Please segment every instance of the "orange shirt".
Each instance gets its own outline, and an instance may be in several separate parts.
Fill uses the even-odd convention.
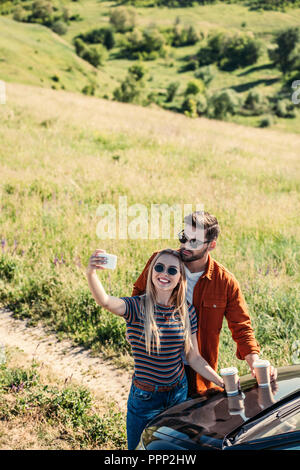
[[[209,255],[208,262],[205,271],[196,284],[194,288],[193,297],[193,304],[197,313],[198,323],[198,329],[197,333],[198,339],[199,351],[203,358],[217,371],[219,347],[219,338],[224,316],[225,316],[233,338],[237,345],[237,349],[236,354],[239,359],[244,359],[247,354],[254,353],[259,354],[259,346],[255,338],[245,300],[243,296],[238,282],[233,275],[224,267]],[[193,390],[190,390],[190,394],[197,393],[203,393],[209,388],[217,388],[214,384],[203,378],[197,372],[192,371]],[[152,260],[157,253],[156,251],[149,259],[143,271],[135,283],[132,295],[140,295],[145,292],[148,268]]]

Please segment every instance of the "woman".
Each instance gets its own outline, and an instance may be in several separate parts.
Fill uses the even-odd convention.
[[[196,312],[193,306],[186,303],[186,280],[184,267],[178,252],[169,249],[159,252],[150,265],[147,279],[146,294],[141,296],[116,298],[107,294],[97,276],[96,270],[104,269],[105,259],[105,251],[97,249],[90,258],[87,270],[87,277],[90,289],[95,300],[98,304],[115,314],[124,317],[127,324],[127,336],[132,348],[134,363],[134,373],[127,405],[127,433],[128,449],[135,449],[139,441],[141,433],[150,420],[169,407],[187,400],[187,380],[185,375],[182,355],[183,351],[190,366],[205,378],[224,388],[223,380],[199,354],[196,336],[197,326]]]

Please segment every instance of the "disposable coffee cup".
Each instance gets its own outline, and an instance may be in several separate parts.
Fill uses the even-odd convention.
[[[256,379],[259,387],[269,387],[270,383],[270,362],[266,360],[258,360],[253,363],[253,365],[255,372]]]
[[[244,402],[243,398],[241,394],[239,394],[237,395],[228,397],[228,406],[229,412],[231,415],[235,415],[239,414],[244,411]]]
[[[258,390],[258,402],[261,409],[263,409],[267,408],[276,402],[271,389],[271,386],[267,387],[259,387]]]
[[[105,262],[101,264],[102,267],[106,269],[112,269],[112,270],[116,268],[117,260],[117,256],[112,254],[106,253],[98,253],[97,256],[98,259],[103,258]]]
[[[228,367],[230,368],[224,368],[220,370],[220,373],[224,381],[226,394],[229,396],[231,396],[235,395],[239,393],[238,382],[239,381],[238,372],[237,368],[233,367]]]

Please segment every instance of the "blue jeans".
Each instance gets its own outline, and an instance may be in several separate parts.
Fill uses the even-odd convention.
[[[170,407],[183,402],[187,400],[187,393],[188,389],[186,376],[184,375],[180,382],[170,391],[166,392],[152,391],[154,392],[144,391],[140,389],[132,383],[127,404],[127,436],[128,450],[134,450],[138,444],[143,430],[150,421],[160,413]]]

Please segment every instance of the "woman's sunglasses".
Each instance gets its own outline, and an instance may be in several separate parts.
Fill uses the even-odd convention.
[[[165,267],[162,263],[158,263],[154,266],[154,270],[158,273],[160,273],[164,272],[165,268]],[[172,276],[176,275],[178,273],[178,269],[175,267],[168,267],[167,269],[167,273]]]

